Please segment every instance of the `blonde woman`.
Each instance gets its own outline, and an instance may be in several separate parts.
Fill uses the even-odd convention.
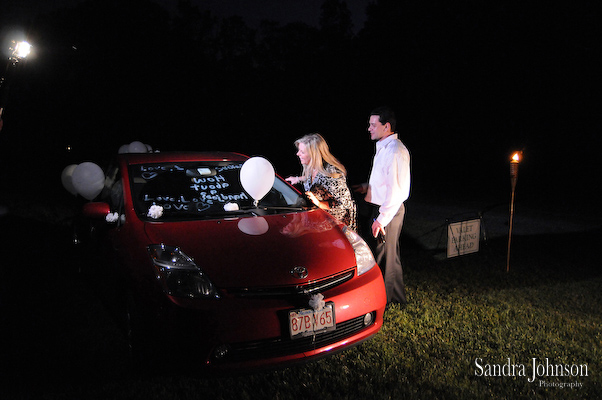
[[[297,155],[303,167],[303,172],[301,176],[285,178],[293,185],[302,183],[306,194],[312,202],[357,232],[357,217],[356,206],[346,181],[346,169],[331,153],[325,140],[320,134],[314,133],[304,136],[296,141]]]

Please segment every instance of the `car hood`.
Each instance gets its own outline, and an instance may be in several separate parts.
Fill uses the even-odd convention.
[[[354,251],[338,224],[324,212],[320,210],[310,210],[305,212],[227,219],[160,223],[152,222],[145,223],[146,233],[151,243],[177,246],[185,253],[194,259],[196,263],[218,287],[227,288],[254,287],[268,287],[286,285],[294,285],[332,275],[356,265]],[[293,276],[290,271],[297,266],[307,267],[308,275],[304,280]]]

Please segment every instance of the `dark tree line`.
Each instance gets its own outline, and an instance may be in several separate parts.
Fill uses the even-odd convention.
[[[417,174],[483,169],[483,161],[502,160],[510,148],[525,147],[546,162],[557,156],[556,148],[548,143],[568,135],[583,142],[598,140],[600,100],[593,89],[598,73],[600,7],[589,3],[552,1],[544,5],[529,5],[510,2],[377,0],[366,9],[366,25],[354,28],[345,0],[324,0],[318,27],[297,23],[283,25],[275,21],[263,21],[259,27],[248,27],[241,17],[221,18],[186,1],[180,0],[174,14],[150,0],[83,1],[72,7],[45,12],[28,22],[29,34],[38,54],[21,72],[8,108],[6,129],[30,132],[37,146],[58,154],[67,142],[86,154],[115,149],[134,140],[142,140],[162,149],[233,150],[254,154],[265,153],[279,165],[295,164],[292,142],[305,133],[318,130],[328,137],[336,154],[353,169],[365,170],[367,161],[355,162],[359,153],[369,161],[371,154],[365,131],[366,114],[374,105],[389,104],[397,110],[406,139],[415,157]]]

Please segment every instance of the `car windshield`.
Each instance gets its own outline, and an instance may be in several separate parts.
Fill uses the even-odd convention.
[[[181,163],[155,163],[131,165],[129,171],[135,210],[142,219],[152,220],[160,215],[161,220],[175,220],[217,218],[247,214],[264,215],[268,213],[288,212],[308,206],[308,202],[286,183],[277,177],[272,188],[267,195],[260,199],[256,207],[253,199],[243,188],[240,180],[241,162],[183,162]]]

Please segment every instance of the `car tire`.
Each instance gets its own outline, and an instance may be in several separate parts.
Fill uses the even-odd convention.
[[[142,374],[147,375],[153,371],[158,362],[156,356],[152,354],[151,349],[153,349],[152,338],[152,331],[149,324],[146,321],[138,306],[132,293],[128,292],[125,298],[123,321],[124,325],[124,333],[126,341],[128,354],[128,362],[134,374]]]

